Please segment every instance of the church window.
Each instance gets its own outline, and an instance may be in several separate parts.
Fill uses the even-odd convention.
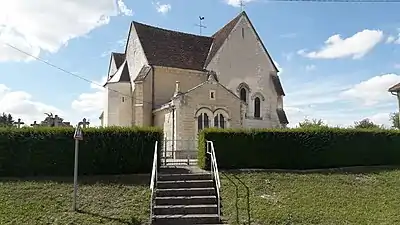
[[[122,97],[122,102],[125,102],[125,97]]]
[[[215,92],[216,91],[212,90],[210,92],[210,99],[213,100],[215,99]]]
[[[247,102],[247,90],[245,88],[241,88],[240,91],[240,99],[245,102]]]
[[[257,96],[254,100],[254,117],[256,118],[260,118],[261,116],[261,114],[260,109],[261,111],[260,104],[260,98],[258,97]]]
[[[203,113],[199,115],[197,119],[198,119],[198,131],[202,130],[202,129],[210,127],[209,126],[209,118],[207,114],[205,113]]]
[[[242,37],[244,40],[244,28],[242,26],[241,31]]]
[[[214,118],[214,127],[221,128],[225,128],[225,119],[223,115],[221,114],[217,114]]]

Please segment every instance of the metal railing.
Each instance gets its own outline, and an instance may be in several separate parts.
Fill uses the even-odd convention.
[[[193,139],[183,139],[173,140],[165,138],[162,143],[162,147],[160,152],[161,166],[167,166],[172,165],[170,166],[185,165],[197,165],[197,152],[198,154],[197,145],[197,140]]]
[[[151,194],[150,207],[150,223],[152,220],[153,213],[154,195],[154,189],[155,189],[157,185],[158,173],[157,175],[158,163],[158,141],[156,141],[155,144],[153,160],[152,172],[151,176],[150,185]]]
[[[211,171],[212,179],[214,180],[216,188],[217,196],[217,203],[218,213],[218,217],[221,218],[221,204],[220,189],[221,187],[219,175],[218,166],[215,153],[214,146],[212,141],[206,141],[207,147],[207,152],[211,157],[210,156],[211,162]]]

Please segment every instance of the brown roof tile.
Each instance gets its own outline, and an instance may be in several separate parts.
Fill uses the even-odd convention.
[[[134,81],[136,82],[137,81],[143,81],[147,76],[150,72],[151,71],[151,67],[146,65],[144,65],[141,69],[138,75]]]
[[[203,70],[206,59],[213,39],[209,37],[201,36],[168,30],[143,24],[136,22],[132,22],[135,28],[145,54],[150,65],[154,65],[187,69],[199,70]]]
[[[289,124],[289,122],[287,118],[286,114],[284,110],[280,108],[279,107],[276,111],[278,116],[278,118],[280,122],[280,124]]]
[[[125,54],[123,53],[117,53],[113,52],[111,53],[113,57],[117,68],[119,68],[125,60]]]
[[[285,96],[285,95],[282,85],[280,81],[280,79],[278,75],[271,75],[272,81],[276,91],[279,95],[284,96]]]

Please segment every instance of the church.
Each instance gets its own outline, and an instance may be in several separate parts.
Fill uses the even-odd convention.
[[[137,22],[131,23],[128,37],[124,53],[112,53],[109,65],[108,78],[104,86],[106,88],[104,110],[100,117],[102,126],[155,126],[163,129],[165,138],[172,140],[195,140],[199,131],[207,127],[230,128],[283,128],[289,123],[283,108],[283,98],[285,94],[279,77],[277,68],[257,33],[246,12],[243,11],[232,20],[210,37],[191,34],[165,29]]]

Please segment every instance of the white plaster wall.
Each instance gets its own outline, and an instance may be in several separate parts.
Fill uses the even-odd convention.
[[[276,113],[277,100],[278,96],[271,79],[271,73],[276,73],[272,63],[265,53],[261,44],[246,17],[242,17],[214,58],[207,67],[207,69],[216,71],[218,75],[220,83],[231,89],[234,93],[238,94],[237,89],[240,83],[244,82],[250,87],[251,91],[248,97],[249,101],[248,104],[247,117],[244,122],[244,127],[255,128],[268,128],[278,124],[279,126],[279,120]],[[255,92],[260,92],[264,97],[266,101],[261,101],[261,114],[262,120],[252,118],[254,114],[254,102],[251,98]],[[242,34],[242,27],[244,32],[244,38]]]
[[[143,50],[139,39],[137,35],[136,30],[133,24],[131,26],[130,36],[128,38],[126,50],[126,59],[127,61],[132,83],[133,90],[134,88],[134,84],[133,82],[144,65],[147,65],[148,63]]]
[[[162,148],[167,150],[166,154],[168,157],[172,157],[172,152],[174,144],[173,140],[175,140],[173,135],[173,121],[174,123],[173,114],[171,108],[166,108],[168,109],[159,110],[153,113],[154,117],[154,125],[163,129],[164,139],[165,141],[165,139],[168,141],[164,142],[163,140]]]
[[[107,84],[107,104],[106,109],[108,109],[104,111],[104,118],[106,118],[104,121],[104,126],[132,126],[132,99],[130,83],[124,82],[122,83],[115,83]],[[122,102],[122,97],[124,97],[124,102]],[[106,113],[107,110],[107,115]]]

